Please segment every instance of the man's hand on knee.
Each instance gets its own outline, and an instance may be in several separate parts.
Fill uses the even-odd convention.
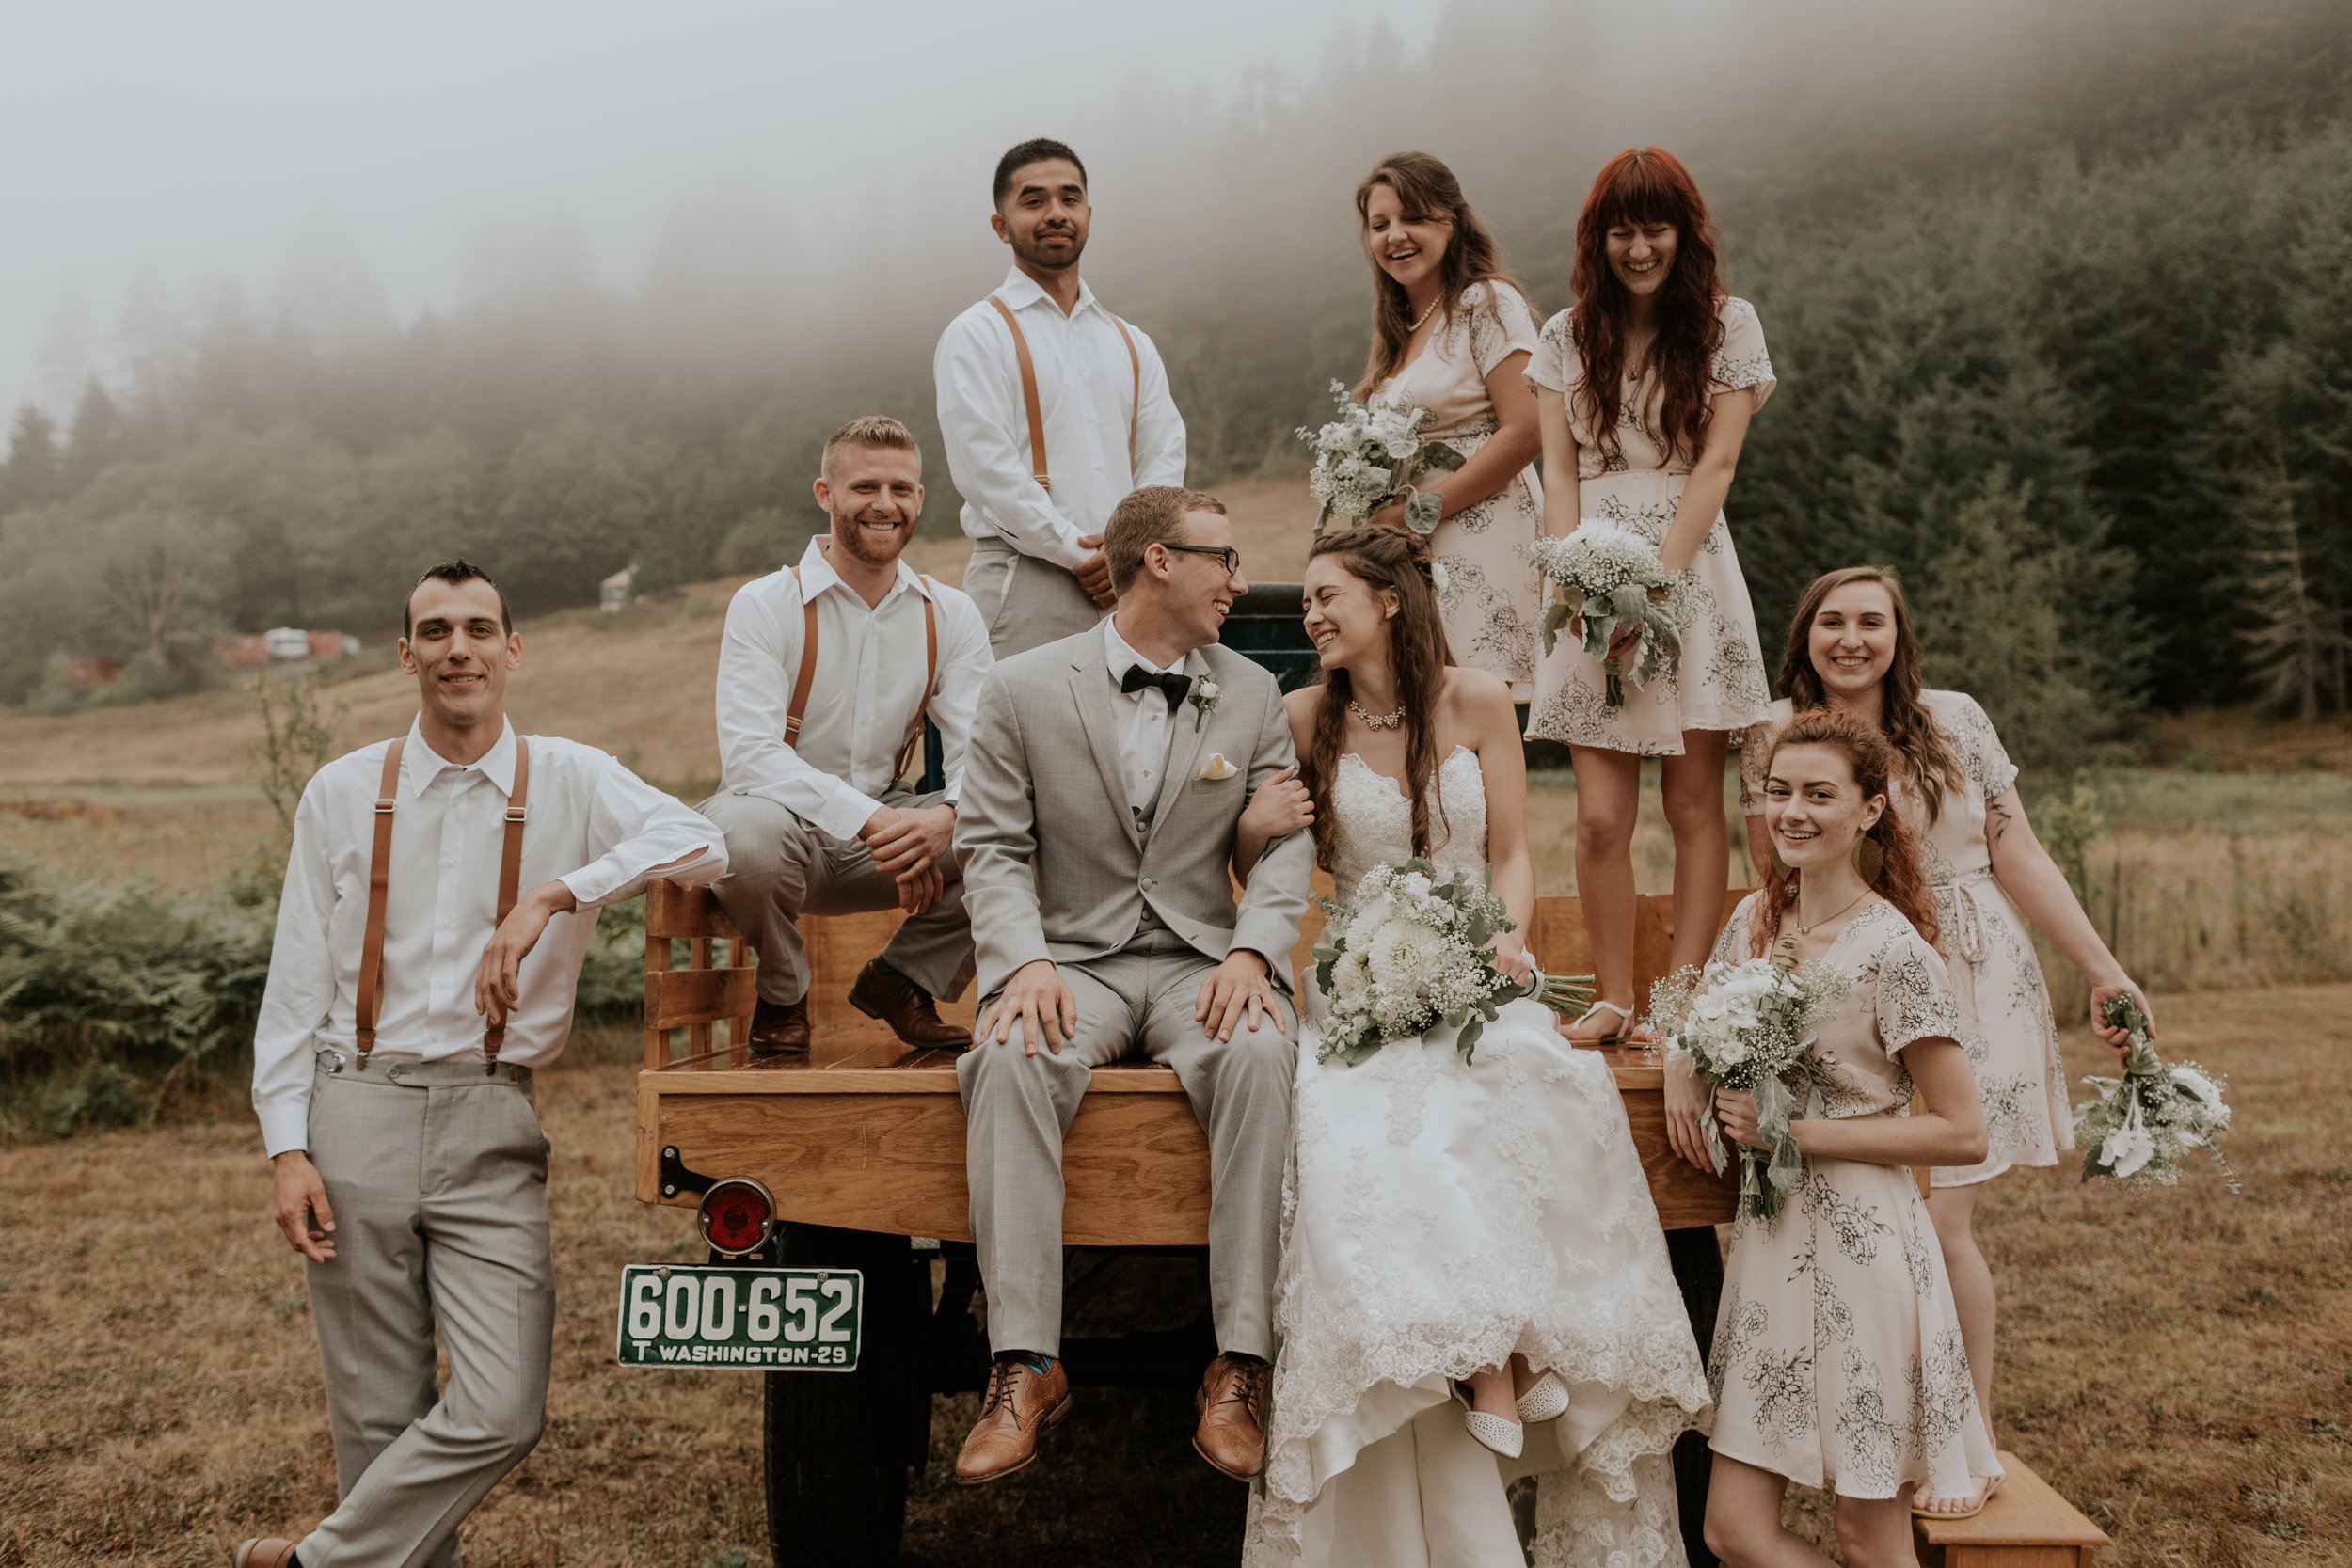
[[[858,833],[878,870],[903,880],[907,876],[937,866],[950,851],[956,818],[954,807],[944,804],[927,808],[880,808]]]
[[[1277,1035],[1284,1032],[1279,1001],[1270,981],[1267,961],[1254,950],[1236,949],[1204,977],[1196,1003],[1195,1019],[1204,1024],[1204,1034],[1220,1040],[1230,1040],[1236,1023],[1246,1021],[1252,1033],[1260,1027],[1262,1014]]]
[[[934,864],[912,874],[898,877],[897,882],[899,908],[910,916],[922,914],[936,902],[944,892],[944,875]]]
[[[980,1022],[978,1037],[995,1045],[1008,1042],[1017,1021],[1026,1055],[1035,1055],[1041,1040],[1053,1053],[1059,1054],[1063,1041],[1073,1039],[1078,1018],[1075,998],[1052,961],[1039,958],[1018,969],[998,997],[991,1013]]]
[[[288,1150],[275,1157],[273,1212],[276,1222],[294,1250],[312,1261],[326,1263],[335,1259],[333,1214],[321,1179],[304,1150]]]

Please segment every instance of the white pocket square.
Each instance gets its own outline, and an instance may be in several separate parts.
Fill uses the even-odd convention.
[[[1219,753],[1211,753],[1197,778],[1201,781],[1220,781],[1236,776],[1241,771],[1236,766],[1229,762]]]

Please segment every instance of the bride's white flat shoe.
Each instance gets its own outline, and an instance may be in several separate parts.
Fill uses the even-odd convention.
[[[1571,1402],[1565,1383],[1552,1371],[1547,1369],[1532,1387],[1516,1401],[1517,1412],[1523,1425],[1538,1424],[1553,1420],[1566,1413]]]
[[[1463,1407],[1467,1432],[1482,1446],[1503,1458],[1518,1459],[1523,1451],[1524,1430],[1521,1424],[1475,1409],[1458,1385],[1450,1383],[1449,1387],[1454,1401]]]

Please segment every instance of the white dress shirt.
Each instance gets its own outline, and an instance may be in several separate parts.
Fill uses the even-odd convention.
[[[512,724],[479,763],[459,766],[436,755],[412,723],[395,788],[380,1010],[371,1072],[402,1059],[431,1060],[481,1050],[486,1020],[475,1010],[474,987],[480,958],[494,931],[506,812],[517,746]],[[640,780],[611,755],[567,739],[532,736],[518,895],[560,879],[578,900],[578,911],[554,915],[520,969],[520,1004],[509,1017],[499,1060],[517,1066],[545,1067],[567,1040],[580,968],[600,907],[637,895],[653,871],[687,883],[709,883],[727,869],[723,837],[707,819]],[[253,1098],[269,1155],[308,1148],[307,1117],[315,1050],[331,1046],[356,1054],[356,1003],[366,922],[377,794],[389,742],[377,742],[329,763],[313,777],[300,800],[255,1042]]]
[[[964,755],[980,687],[993,661],[985,624],[973,601],[959,589],[926,580],[900,561],[896,584],[873,609],[830,567],[821,538],[812,541],[798,568],[756,579],[738,591],[728,610],[718,672],[716,704],[724,790],[771,799],[812,826],[836,838],[853,838],[877,811],[925,697],[925,600],[936,607],[938,665],[930,690],[930,716],[941,731],[947,802],[960,798]],[[799,673],[804,632],[803,592],[818,608],[818,664],[796,744],[784,738],[791,693]]]
[[[1036,371],[1051,491],[1036,484],[1020,367],[1010,334],[995,309],[983,298],[951,322],[937,343],[934,365],[937,409],[951,477],[964,499],[961,525],[970,538],[1001,538],[1020,551],[1073,569],[1092,552],[1076,544],[1081,536],[1100,533],[1115,505],[1136,487],[1184,484],[1186,458],[1184,426],[1171,397],[1163,362],[1148,336],[1129,323],[1136,357],[1132,363],[1117,325],[1082,281],[1077,305],[1067,317],[1041,287],[1015,267],[995,293],[1018,319]],[[1140,368],[1140,407],[1136,396],[1136,362]],[[1131,420],[1136,442],[1130,469]]]
[[[1102,623],[1109,672],[1116,702],[1124,705],[1120,715],[1119,739],[1121,768],[1131,807],[1140,823],[1159,794],[1171,752],[1175,725],[1188,712],[1183,705],[1171,713],[1162,689],[1145,687],[1130,693],[1117,689],[1130,669],[1138,666],[1154,675],[1165,672],[1135,651],[1117,632],[1114,616],[1105,616]],[[1207,672],[1206,661],[1195,650],[1180,661],[1177,671],[1196,681]]]

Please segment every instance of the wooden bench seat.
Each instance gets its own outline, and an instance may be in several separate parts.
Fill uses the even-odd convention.
[[[855,974],[897,927],[898,912],[808,919],[803,927],[811,971],[812,1051],[804,1057],[753,1060],[742,1047],[754,997],[749,955],[707,892],[657,880],[647,895],[646,1061],[639,1081],[638,1196],[646,1201],[692,1202],[691,1195],[661,1195],[660,1150],[674,1147],[685,1167],[710,1178],[752,1176],[770,1187],[785,1222],[969,1241],[962,1116],[952,1052],[911,1050],[844,1000]],[[1065,1142],[1065,1244],[1076,1246],[1205,1245],[1209,1195],[1207,1144],[1171,1069],[1138,1062],[1098,1069]],[[1675,1158],[1665,1143],[1661,1067],[1647,1053],[1607,1051],[1662,1221],[1669,1229],[1729,1221],[1737,1181],[1710,1178]],[[1593,967],[1576,899],[1540,898],[1530,944],[1548,972],[1586,973]],[[1670,899],[1643,898],[1637,925],[1637,988],[1643,992],[1666,965],[1671,941]],[[1293,961],[1304,966],[1321,923],[1311,913]],[[977,998],[942,1006],[943,1017],[970,1024]],[[674,969],[674,942],[687,942],[690,968]]]
[[[2003,1451],[1998,1455],[2008,1474],[2001,1490],[1974,1519],[1933,1521],[1914,1516],[1915,1547],[1923,1568],[2093,1568],[2095,1551],[2110,1539],[2013,1453]]]

